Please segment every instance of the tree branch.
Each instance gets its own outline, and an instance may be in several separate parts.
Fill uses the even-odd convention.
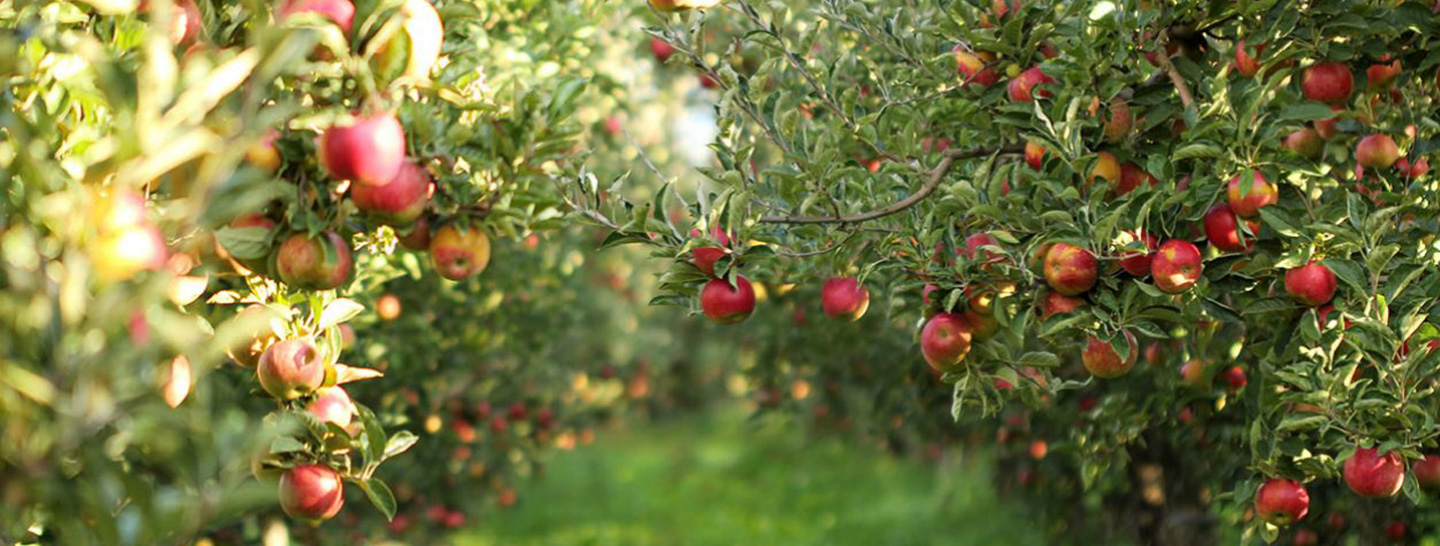
[[[951,150],[945,153],[943,158],[928,174],[925,182],[918,191],[903,199],[885,207],[852,215],[816,216],[793,216],[781,215],[761,217],[760,222],[765,223],[794,224],[857,223],[885,217],[902,211],[922,201],[935,191],[955,161],[978,158],[996,153],[1018,153],[1022,149],[1014,145],[1002,147],[984,147],[965,150]]]
[[[1168,31],[1162,33],[1160,43],[1160,49],[1158,57],[1162,69],[1164,70],[1175,87],[1185,108],[1189,108],[1193,106],[1194,100],[1189,90],[1186,82],[1171,61],[1169,55],[1165,53],[1165,48],[1168,44],[1169,39]]]

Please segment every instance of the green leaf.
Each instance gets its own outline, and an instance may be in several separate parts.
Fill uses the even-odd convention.
[[[389,438],[385,446],[381,461],[387,460],[408,450],[418,441],[418,437],[407,430],[401,430]]]
[[[387,521],[392,520],[397,509],[397,504],[394,495],[386,484],[378,478],[372,477],[361,483],[361,487],[372,504],[385,515]]]
[[[1060,363],[1059,357],[1052,353],[1040,351],[1026,353],[1020,357],[1017,363],[1023,366],[1030,366],[1040,368],[1051,368],[1058,367]]]
[[[1324,104],[1316,102],[1307,102],[1286,107],[1279,115],[1280,120],[1287,121],[1306,122],[1320,120],[1326,120],[1335,117],[1336,113],[1328,106]]]

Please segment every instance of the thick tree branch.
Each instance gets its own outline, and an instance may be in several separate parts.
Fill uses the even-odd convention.
[[[977,158],[997,153],[1019,153],[1022,149],[1016,146],[984,147],[965,150],[949,150],[936,166],[928,172],[926,180],[919,190],[904,199],[882,208],[852,215],[814,216],[788,216],[784,215],[764,216],[759,221],[763,223],[796,224],[857,223],[885,217],[902,211],[922,201],[935,191],[945,176],[956,161]]]

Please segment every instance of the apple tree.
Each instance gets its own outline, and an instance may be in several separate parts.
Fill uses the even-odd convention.
[[[594,177],[579,176],[566,199],[573,215],[611,230],[602,247],[642,243],[667,264],[654,303],[685,306],[798,365],[756,369],[761,383],[781,384],[807,364],[818,382],[859,382],[956,420],[961,427],[995,427],[1049,441],[1020,448],[1022,469],[1052,532],[1091,531],[1153,543],[1206,543],[1217,532],[1273,541],[1283,531],[1302,541],[1354,533],[1366,540],[1435,530],[1425,492],[1436,485],[1437,329],[1434,323],[1435,192],[1427,158],[1435,146],[1440,57],[1432,53],[1440,18],[1432,2],[1005,1],[916,2],[894,5],[838,0],[781,4],[733,0],[714,7],[656,4],[650,32],[673,50],[670,64],[689,67],[718,86],[716,156],[699,191],[681,193],[669,184],[643,199],[614,199]],[[904,351],[844,353],[853,343],[794,342],[807,321]],[[951,390],[950,401],[924,404],[912,382],[927,367]],[[769,310],[755,292],[795,285],[807,306]],[[837,359],[887,372],[860,376],[837,371]],[[679,221],[667,212],[672,203],[688,211]]]

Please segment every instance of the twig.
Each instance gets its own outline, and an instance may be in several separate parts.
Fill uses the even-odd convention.
[[[936,189],[955,161],[975,158],[1006,151],[1018,152],[1020,148],[1013,146],[1004,147],[984,147],[967,150],[952,150],[947,152],[942,160],[928,174],[928,178],[919,190],[902,200],[881,208],[853,215],[813,216],[763,216],[759,222],[766,223],[797,224],[856,223],[876,219],[900,212],[924,200]]]
[[[1179,95],[1183,105],[1188,109],[1193,106],[1194,101],[1187,84],[1183,77],[1177,70],[1164,50],[1169,41],[1168,31],[1162,33],[1159,47],[1161,48],[1157,57],[1160,63],[1161,67],[1166,73],[1175,87]]]

